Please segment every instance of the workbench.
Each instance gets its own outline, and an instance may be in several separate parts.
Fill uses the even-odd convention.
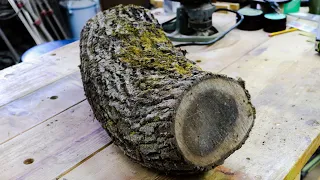
[[[202,175],[181,177],[167,176],[151,171],[132,162],[113,144],[111,139],[94,118],[93,114],[84,94],[79,68],[79,43],[75,42],[36,59],[6,69],[0,72],[0,179],[50,179],[79,180],[99,179],[116,180],[128,179],[132,180],[163,179],[169,180],[180,179],[204,179],[208,180],[223,179],[271,179],[295,179],[304,165],[320,145],[320,57],[314,50],[314,42],[309,42],[309,37],[303,36],[298,31],[280,35],[270,38],[262,31],[245,31],[235,30],[213,46],[189,47],[184,48],[188,51],[187,57],[195,61],[202,69],[216,73],[225,74],[232,77],[240,77],[246,81],[246,86],[252,96],[252,100],[257,110],[257,119],[248,139],[242,147],[225,160],[224,164]],[[234,16],[226,14],[219,14],[214,18],[214,22],[226,28],[234,23]]]

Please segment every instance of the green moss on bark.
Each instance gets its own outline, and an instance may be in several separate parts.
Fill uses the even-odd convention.
[[[122,60],[120,61],[126,62],[135,67],[159,70],[165,72],[169,71],[170,72],[176,71],[175,72],[181,75],[191,75],[192,68],[197,68],[193,63],[185,61],[185,58],[172,53],[170,52],[174,48],[172,44],[168,39],[162,29],[157,28],[154,24],[146,23],[142,28],[138,28],[134,27],[134,24],[130,24],[127,20],[120,20],[120,25],[124,28],[120,28],[113,32],[112,34],[120,39],[121,39],[124,48],[120,50],[118,57]]]

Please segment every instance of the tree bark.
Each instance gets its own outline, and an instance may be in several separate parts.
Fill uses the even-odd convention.
[[[141,7],[131,5],[127,6],[120,5],[98,14],[87,22],[82,31],[80,45],[81,55],[81,62],[80,66],[85,93],[97,119],[126,155],[143,166],[168,173],[194,173],[204,171],[221,164],[224,160],[245,142],[253,125],[255,117],[255,110],[250,101],[250,96],[242,80],[235,80],[225,76],[203,71],[192,62],[185,57],[185,52],[179,48],[175,48],[163,31],[157,21],[149,11]]]

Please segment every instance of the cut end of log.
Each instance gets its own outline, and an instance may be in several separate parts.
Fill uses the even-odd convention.
[[[199,83],[186,92],[181,101],[176,113],[175,124],[175,133],[178,146],[182,154],[186,160],[195,165],[204,167],[218,164],[231,154],[243,144],[248,135],[253,125],[254,119],[254,109],[246,92],[238,82],[232,79],[220,77],[218,78],[212,78],[204,80]]]

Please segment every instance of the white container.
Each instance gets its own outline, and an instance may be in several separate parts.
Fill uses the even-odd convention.
[[[93,1],[88,0],[74,1],[70,1],[64,1],[60,2],[60,4],[66,11],[68,16],[68,20],[72,36],[72,38],[77,39],[81,38],[80,37],[81,31],[87,21],[97,13],[96,8],[97,4]]]

